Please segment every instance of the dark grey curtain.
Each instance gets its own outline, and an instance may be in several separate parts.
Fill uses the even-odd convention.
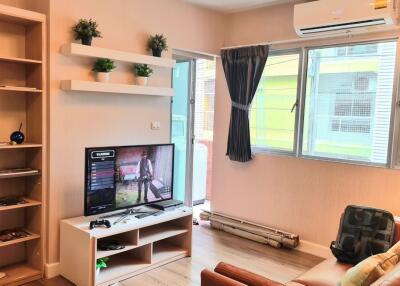
[[[232,161],[246,162],[252,159],[251,153],[249,119],[249,110],[263,72],[268,56],[269,50],[269,46],[254,46],[234,49],[226,49],[221,51],[221,58],[229,90],[232,103],[230,123],[227,150],[227,155]]]

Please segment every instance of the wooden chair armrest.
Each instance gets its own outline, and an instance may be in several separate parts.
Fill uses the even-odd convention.
[[[201,273],[201,286],[246,286],[246,285],[234,280],[220,274],[211,271],[206,269],[204,269]]]
[[[225,263],[221,262],[216,266],[215,271],[216,272],[224,276],[225,276],[249,286],[285,286],[282,284],[266,278],[260,275],[250,272],[238,267]]]

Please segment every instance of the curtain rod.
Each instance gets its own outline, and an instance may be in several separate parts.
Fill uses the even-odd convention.
[[[293,39],[277,41],[271,41],[259,43],[247,44],[234,46],[226,47],[222,47],[221,50],[230,49],[242,48],[246,47],[264,45],[268,45],[287,44],[299,42],[308,41],[311,39],[307,39],[299,38],[297,39]]]

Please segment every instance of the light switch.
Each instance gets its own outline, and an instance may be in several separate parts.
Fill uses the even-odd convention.
[[[159,130],[160,128],[160,121],[152,121],[151,124],[151,129],[154,130]]]

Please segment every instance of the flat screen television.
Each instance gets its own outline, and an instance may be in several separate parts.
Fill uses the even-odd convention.
[[[114,211],[120,209],[132,208],[141,205],[153,203],[171,199],[173,198],[174,144],[159,144],[155,145],[125,146],[113,147],[86,148],[85,153],[85,199],[84,210],[85,216]]]

